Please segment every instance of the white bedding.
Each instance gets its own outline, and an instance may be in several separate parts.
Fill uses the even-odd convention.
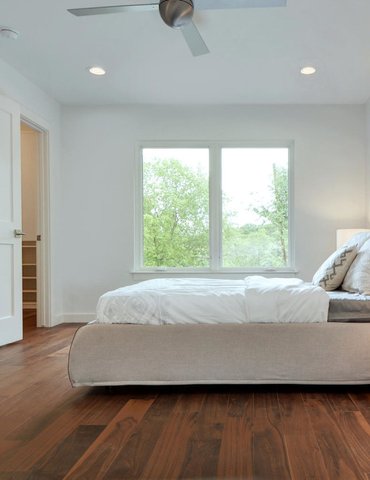
[[[263,323],[303,323],[326,322],[330,297],[323,289],[304,282],[298,279],[269,279],[257,276],[250,276],[242,280],[190,279],[175,279],[171,278],[150,280],[108,292],[100,297],[97,308],[97,323],[120,323],[157,325],[172,324]]]

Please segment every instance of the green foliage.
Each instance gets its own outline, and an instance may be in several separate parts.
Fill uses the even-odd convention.
[[[266,206],[255,207],[253,210],[266,222],[272,226],[271,234],[279,246],[279,255],[282,265],[286,267],[288,260],[288,253],[287,249],[288,241],[288,173],[287,168],[279,167],[274,164],[273,167],[273,174],[272,183],[270,186],[272,193],[272,200],[270,204]]]
[[[202,172],[198,172],[176,160],[159,160],[144,164],[143,180],[144,188],[144,265],[162,267],[207,267],[209,263],[209,233],[208,180]]]
[[[224,267],[274,268],[283,266],[282,263],[278,244],[274,238],[274,231],[272,226],[268,224],[262,225],[257,225],[254,224],[232,229],[232,235],[224,236],[223,261]]]
[[[233,227],[227,226],[223,234],[223,263],[225,267],[229,267],[274,268],[287,266],[288,262],[288,172],[286,168],[280,167],[273,165],[273,170],[272,181],[269,187],[271,192],[271,202],[267,205],[251,205],[250,208],[261,218],[261,224],[247,224],[240,227]]]
[[[176,159],[145,162],[143,175],[144,195],[144,265],[148,267],[209,267],[209,196],[208,179],[201,171],[195,171]],[[251,205],[251,209],[260,217],[261,223],[238,226],[233,222],[234,212],[224,209],[223,216],[223,267],[279,267],[287,265],[288,225],[288,170],[274,165],[271,186],[272,199],[269,205]]]

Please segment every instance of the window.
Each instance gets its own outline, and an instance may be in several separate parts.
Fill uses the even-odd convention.
[[[223,148],[222,153],[222,237],[223,267],[245,267],[280,268],[289,266],[288,241],[288,185],[288,168],[289,152],[287,148]]]
[[[141,148],[141,165],[138,225],[139,251],[137,266],[139,270],[183,270],[218,271],[288,269],[292,267],[289,225],[290,193],[289,182],[291,145],[243,146],[213,145],[206,146],[147,147]]]
[[[167,267],[180,268],[184,267],[205,268],[209,267],[209,153],[208,149],[174,148],[176,149],[143,149],[142,153],[143,161],[143,267]]]

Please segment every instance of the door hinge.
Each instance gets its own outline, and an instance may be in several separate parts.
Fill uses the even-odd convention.
[[[36,241],[41,241],[41,235],[37,235],[36,239],[38,240]]]

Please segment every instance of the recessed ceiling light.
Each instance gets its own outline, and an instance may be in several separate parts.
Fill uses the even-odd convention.
[[[19,34],[20,33],[12,28],[4,26],[0,26],[0,36],[4,38],[15,40],[18,38]]]
[[[300,73],[304,75],[311,75],[315,73],[316,73],[316,68],[312,66],[306,66],[302,68],[301,67]]]
[[[101,76],[106,74],[106,70],[104,68],[97,66],[91,66],[93,67],[89,67],[88,70],[91,74],[99,76]]]

